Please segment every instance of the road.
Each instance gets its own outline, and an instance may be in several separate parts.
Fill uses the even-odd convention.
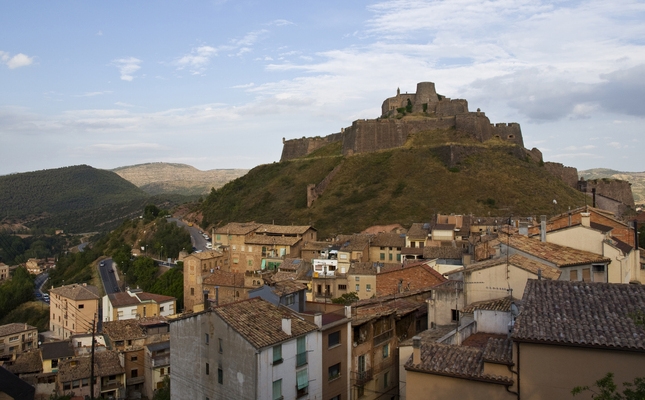
[[[37,300],[42,301],[46,303],[50,303],[43,296],[42,287],[48,278],[48,273],[42,273],[35,278],[34,282],[35,288],[34,293],[37,299]]]
[[[110,294],[121,291],[120,289],[122,281],[118,280],[118,273],[112,259],[108,258],[100,262],[104,265],[99,264],[99,272],[106,294]]]
[[[186,228],[189,232],[191,236],[191,240],[193,247],[197,250],[205,251],[207,249],[206,245],[207,241],[202,235],[201,230],[197,227],[193,226],[189,226],[184,222],[176,218],[168,218],[167,220],[170,222],[175,222],[178,226],[182,226]]]

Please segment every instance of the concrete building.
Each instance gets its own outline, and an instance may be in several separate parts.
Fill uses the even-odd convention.
[[[276,306],[258,297],[247,300],[228,304],[176,319],[171,322],[171,347],[170,360],[173,370],[171,377],[171,397],[198,399],[211,398],[259,399],[296,398],[310,399],[319,398],[322,391],[322,335],[318,326],[303,319],[287,308]]]
[[[12,323],[0,326],[0,358],[4,359],[13,357],[13,356],[33,349],[38,348],[38,332],[36,327],[23,323]]]
[[[98,316],[100,296],[98,288],[94,286],[85,284],[71,284],[50,289],[50,329],[55,337],[62,339],[66,339],[75,334],[91,332],[93,322]]]
[[[152,343],[146,345],[144,351],[145,383],[144,394],[147,398],[152,399],[156,390],[162,388],[164,379],[170,376],[170,340],[160,342]]]
[[[139,289],[130,289],[125,292],[117,292],[103,296],[103,321],[112,321],[160,316],[165,317],[175,314],[176,306],[176,299],[173,297],[144,292]]]

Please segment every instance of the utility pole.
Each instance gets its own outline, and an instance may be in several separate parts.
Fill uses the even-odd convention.
[[[97,316],[95,312],[94,317],[92,324],[92,343],[91,354],[90,377],[90,400],[94,400],[94,368],[95,346],[95,332],[96,320]]]

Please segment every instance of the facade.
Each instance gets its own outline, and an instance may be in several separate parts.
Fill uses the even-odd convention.
[[[164,379],[170,376],[170,341],[165,341],[147,344],[145,347],[144,362],[146,376],[145,383],[144,394],[147,398],[152,399],[156,390],[162,388]]]
[[[112,321],[160,316],[165,317],[175,314],[176,305],[176,301],[174,297],[144,292],[139,289],[132,289],[125,292],[117,292],[103,296],[103,321]]]
[[[23,323],[12,323],[0,326],[0,358],[4,359],[34,349],[38,348],[38,332],[36,327]]]
[[[2,282],[9,279],[10,277],[10,275],[9,270],[10,272],[9,266],[1,262],[0,263],[0,282]]]
[[[359,263],[353,263],[349,269],[347,277],[347,288],[348,292],[355,292],[358,296],[360,300],[367,299],[375,297],[376,289],[376,277],[380,263],[364,262]]]
[[[62,339],[70,338],[72,335],[91,332],[93,322],[98,315],[100,298],[98,288],[94,286],[85,284],[73,284],[50,289],[50,329],[55,337]]]
[[[308,399],[319,398],[322,388],[322,336],[318,326],[301,318],[289,309],[277,307],[260,298],[246,300],[221,306],[173,320],[171,324],[171,347],[170,360],[173,370],[171,377],[171,398],[212,399],[220,398],[253,399],[299,398]],[[176,341],[172,338],[183,338]]]
[[[64,340],[66,341],[43,342],[40,347],[42,356],[43,369],[43,373],[57,373],[60,363],[63,361],[72,359],[75,355],[74,349],[71,340]]]
[[[385,296],[396,293],[402,293],[408,291],[427,288],[435,286],[443,282],[447,279],[423,262],[418,264],[405,266],[400,268],[387,271],[382,271],[376,275],[376,287],[375,289],[377,297]]]
[[[332,298],[337,298],[352,291],[348,284],[347,274],[349,269],[345,266],[338,267],[338,259],[314,259],[312,262],[313,271],[312,282],[312,300],[319,302],[330,302]]]
[[[189,255],[184,258],[184,280],[183,284],[184,290],[184,307],[186,311],[193,311],[196,304],[203,304],[203,300],[202,287],[204,278],[217,270],[230,271],[230,255],[228,251],[229,247],[227,246],[220,249],[199,253],[194,253]]]
[[[374,262],[387,262],[391,263],[398,262],[402,262],[401,253],[402,248],[405,247],[405,234],[390,232],[387,233],[383,232],[375,235],[370,242],[369,253],[369,261]]]
[[[116,351],[106,350],[95,354],[95,372],[94,397],[100,397],[125,398],[125,388],[126,376],[124,368]],[[74,393],[75,396],[90,396],[90,383],[91,367],[90,369],[91,356],[76,357],[69,360],[62,361],[59,366],[57,385],[57,394],[62,396]]]

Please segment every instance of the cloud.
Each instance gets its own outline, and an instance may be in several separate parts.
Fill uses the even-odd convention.
[[[9,69],[14,69],[30,65],[33,63],[33,58],[21,53],[11,56],[8,52],[0,51],[0,61],[6,65],[7,65]]]
[[[103,36],[103,32],[100,30],[95,34],[98,36]]]
[[[80,95],[76,95],[73,97],[91,97],[103,95],[112,93],[112,91],[98,91],[96,92],[88,92]]]
[[[122,102],[115,102],[114,104],[121,107],[135,107],[137,106],[128,103]]]
[[[275,20],[270,22],[266,25],[273,26],[279,26],[296,25],[292,22],[284,19],[277,19]]]
[[[143,61],[134,57],[125,58],[112,60],[111,65],[115,66],[119,69],[120,73],[120,79],[127,81],[132,81],[134,78],[133,74],[141,68],[140,65]]]
[[[252,81],[251,83],[239,85],[232,86],[232,88],[239,89],[239,88],[243,89],[248,88],[255,86],[255,85]]]
[[[104,152],[110,152],[133,151],[155,149],[160,149],[164,147],[157,143],[135,143],[117,144],[99,143],[90,146],[91,149],[98,150]]]
[[[216,56],[218,54],[218,50],[210,46],[203,45],[196,48],[192,49],[190,53],[183,56],[175,60],[173,64],[177,67],[178,70],[182,70],[186,68],[194,75],[200,75],[204,73],[212,57]]]

